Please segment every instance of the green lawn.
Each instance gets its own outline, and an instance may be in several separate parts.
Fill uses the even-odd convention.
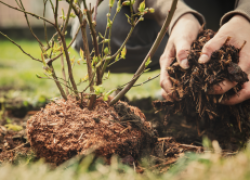
[[[50,98],[54,97],[59,95],[57,88],[52,80],[42,79],[37,79],[36,74],[44,76],[43,71],[42,64],[31,59],[20,51],[20,49],[10,42],[6,40],[0,42],[0,87],[12,87],[13,91],[9,92],[12,94],[20,94],[26,98],[33,98],[38,95],[45,95]],[[152,96],[154,95],[156,91],[160,89],[159,82],[159,77],[142,86],[138,87],[132,88],[127,95],[130,99],[133,98],[138,98]],[[112,74],[108,80],[105,80],[103,85],[107,91],[114,88],[127,82],[132,78],[132,74],[127,74],[124,73],[120,74]],[[22,40],[17,42],[25,51],[38,58],[41,59],[41,52],[39,48],[38,43],[34,41],[26,41]],[[76,64],[74,67],[74,75],[77,82],[87,74],[85,65],[80,65]],[[158,74],[160,70],[152,72],[146,73],[140,78],[138,82],[146,81],[149,77],[152,77]],[[59,59],[53,64],[56,70],[58,76],[61,77],[61,68],[60,59]],[[70,49],[71,58],[75,57],[76,60],[80,59],[78,54],[74,49]],[[79,87],[79,90],[83,89],[86,85],[85,83]]]

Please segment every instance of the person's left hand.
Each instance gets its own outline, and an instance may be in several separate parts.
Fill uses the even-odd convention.
[[[248,74],[248,78],[250,78],[250,22],[244,17],[240,15],[235,15],[226,23],[220,28],[216,35],[205,44],[202,50],[202,53],[199,59],[199,63],[207,63],[209,60],[213,52],[220,49],[225,42],[228,37],[230,37],[228,44],[235,46],[237,48],[241,48],[245,41],[247,41],[245,45],[241,50],[239,54],[239,62],[238,64],[242,70]],[[235,95],[229,98],[222,101],[223,104],[231,105],[240,103],[250,98],[250,80],[249,82],[244,83],[241,90]],[[232,82],[228,80],[224,80],[224,81],[218,84],[213,87],[214,91],[211,93],[216,94],[221,94],[226,92],[238,84],[236,82]]]

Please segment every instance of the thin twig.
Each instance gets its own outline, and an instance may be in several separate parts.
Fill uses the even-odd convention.
[[[108,20],[107,18],[107,22],[105,32],[103,37],[104,37],[105,40],[106,38],[107,31],[108,29]],[[105,42],[104,44],[103,42],[101,53],[102,53],[102,57],[103,57],[104,49]],[[109,13],[107,14],[111,14],[112,7],[109,8]],[[108,18],[110,17],[106,17]]]
[[[44,23],[44,34],[45,40],[49,48],[50,45],[49,44],[47,30],[47,26],[45,20]],[[43,17],[45,17],[46,13],[46,7],[48,0],[43,0],[44,6],[43,13]]]
[[[52,74],[53,79],[57,86],[60,92],[60,93],[66,102],[67,100],[67,96],[64,91],[61,85],[59,80],[58,79],[54,69],[52,63],[48,64],[49,68],[50,67]]]
[[[13,40],[10,38],[5,34],[0,31],[0,34],[7,38],[7,39],[17,46],[21,51],[32,59],[39,62],[43,62],[39,59],[35,58],[23,50],[24,49]]]
[[[99,3],[103,2],[103,0],[97,0],[96,3],[95,7],[94,8],[94,12],[93,21],[96,22],[97,12],[97,7],[101,4]]]
[[[42,43],[33,31],[33,30],[30,24],[28,17],[26,13],[24,13],[27,24],[30,31],[33,36],[37,41],[40,45],[42,48],[43,46],[43,44]],[[25,8],[22,2],[22,0],[19,0],[21,6],[23,11],[25,11]]]
[[[30,15],[37,18],[45,21],[54,26],[54,23],[45,18],[33,13],[25,11],[22,10],[17,8],[18,7],[14,7],[1,1],[0,2],[1,3],[10,8],[16,10]]]
[[[67,97],[69,94],[69,92],[67,86],[67,81],[65,72],[64,63],[64,58],[65,57],[61,56],[61,69],[64,81],[65,89]],[[61,47],[61,42],[59,44]]]
[[[145,69],[145,64],[149,58],[153,56],[159,45],[161,41],[165,35],[167,31],[172,18],[176,8],[178,0],[173,0],[171,7],[171,9],[167,17],[164,22],[162,27],[153,45],[147,55],[138,69],[134,75],[135,76],[136,76],[142,73]],[[137,80],[140,77],[138,77],[133,80],[125,87],[110,101],[109,105],[113,105],[114,104],[129,91],[134,84]]]
[[[70,59],[66,43],[65,39],[65,35],[63,34],[61,33],[63,32],[59,32],[59,35],[61,39],[63,46],[63,48],[66,59],[68,69],[68,73],[70,81],[74,90],[74,92],[76,96],[76,100],[80,100],[80,96],[79,96],[77,88],[74,77],[72,70],[71,62]],[[58,30],[59,30],[58,26],[57,29]]]
[[[59,4],[59,0],[56,0],[56,2],[54,14],[55,25],[57,28],[58,24],[58,12]]]
[[[68,10],[68,11],[65,23],[63,30],[62,31],[64,35],[67,28],[70,16],[70,15],[72,8],[73,0],[70,2],[70,4]]]
[[[160,74],[157,75],[152,78],[149,78],[149,79],[141,83],[134,85],[132,86],[135,87],[141,86],[154,79],[158,77],[159,77]]]
[[[91,10],[89,11],[87,7],[86,2],[87,1],[83,0],[83,2],[86,14],[87,14],[88,23],[90,28],[92,38],[92,42],[94,47],[95,52],[95,56],[100,60],[99,48],[97,40],[97,37],[94,25],[92,21]],[[96,69],[96,84],[98,85],[102,84],[102,75],[101,77],[102,71],[100,66],[97,66]]]

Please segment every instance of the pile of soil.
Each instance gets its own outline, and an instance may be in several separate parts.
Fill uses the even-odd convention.
[[[87,99],[84,103],[84,108],[80,108],[79,103],[73,99],[75,98],[69,98],[68,101],[60,100],[54,103],[53,102],[49,104],[43,109],[27,121],[27,136],[31,146],[35,151],[38,157],[42,157],[46,159],[47,162],[52,162],[59,164],[72,157],[78,154],[83,155],[92,152],[97,156],[108,157],[114,154],[118,154],[121,158],[130,155],[135,159],[141,156],[147,149],[152,149],[157,141],[157,137],[149,122],[145,122],[146,119],[143,113],[138,108],[130,106],[123,102],[119,102],[113,106],[109,106],[108,103],[100,99],[97,100],[92,111],[87,108]]]
[[[215,139],[219,140],[222,146],[226,146],[227,142],[237,139],[238,142],[245,141],[250,138],[250,123],[249,119],[250,101],[248,100],[239,104],[230,106],[219,104],[222,100],[236,94],[240,90],[242,89],[242,84],[248,81],[247,74],[238,66],[240,49],[239,49],[227,44],[230,39],[229,37],[221,48],[221,49],[212,53],[210,61],[205,64],[199,64],[198,60],[200,56],[202,48],[206,42],[210,40],[216,34],[211,30],[202,30],[199,34],[197,40],[192,43],[191,49],[187,58],[190,66],[190,68],[186,70],[182,69],[175,59],[171,66],[167,70],[173,85],[173,95],[177,97],[180,100],[174,102],[170,101],[155,101],[154,105],[158,111],[162,110],[167,115],[166,119],[170,117],[174,114],[180,113],[185,116],[187,122],[196,123],[199,135],[205,134],[211,137],[210,139]],[[221,82],[226,79],[239,83],[234,88],[223,94],[219,95],[214,95],[208,92],[213,91],[213,86]]]

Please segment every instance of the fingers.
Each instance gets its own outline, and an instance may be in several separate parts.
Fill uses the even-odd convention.
[[[232,88],[237,85],[237,82],[232,82],[228,80],[224,80],[224,81],[220,83],[213,86],[213,90],[210,91],[209,94],[222,94],[226,92]]]
[[[169,75],[167,71],[167,66],[168,68],[173,60],[169,54],[165,54],[161,56],[160,61],[161,70],[160,73],[160,85],[165,92],[164,94],[162,90],[162,95],[164,98],[170,93],[172,86],[172,84],[169,78]]]
[[[190,67],[188,63],[187,56],[187,51],[190,50],[191,45],[192,41],[185,40],[183,41],[184,40],[176,42],[175,46],[176,50],[176,55],[177,61],[178,61],[180,66],[184,69],[188,69]]]
[[[217,33],[216,35],[205,44],[202,49],[201,55],[198,61],[199,63],[204,64],[202,63],[206,63],[208,62],[210,58],[212,53],[215,51],[220,49],[225,42],[225,41],[227,37],[218,35]]]
[[[227,105],[234,105],[242,102],[250,98],[250,94],[249,90],[245,89],[240,90],[239,92],[228,99],[222,99],[224,100],[220,103]]]

